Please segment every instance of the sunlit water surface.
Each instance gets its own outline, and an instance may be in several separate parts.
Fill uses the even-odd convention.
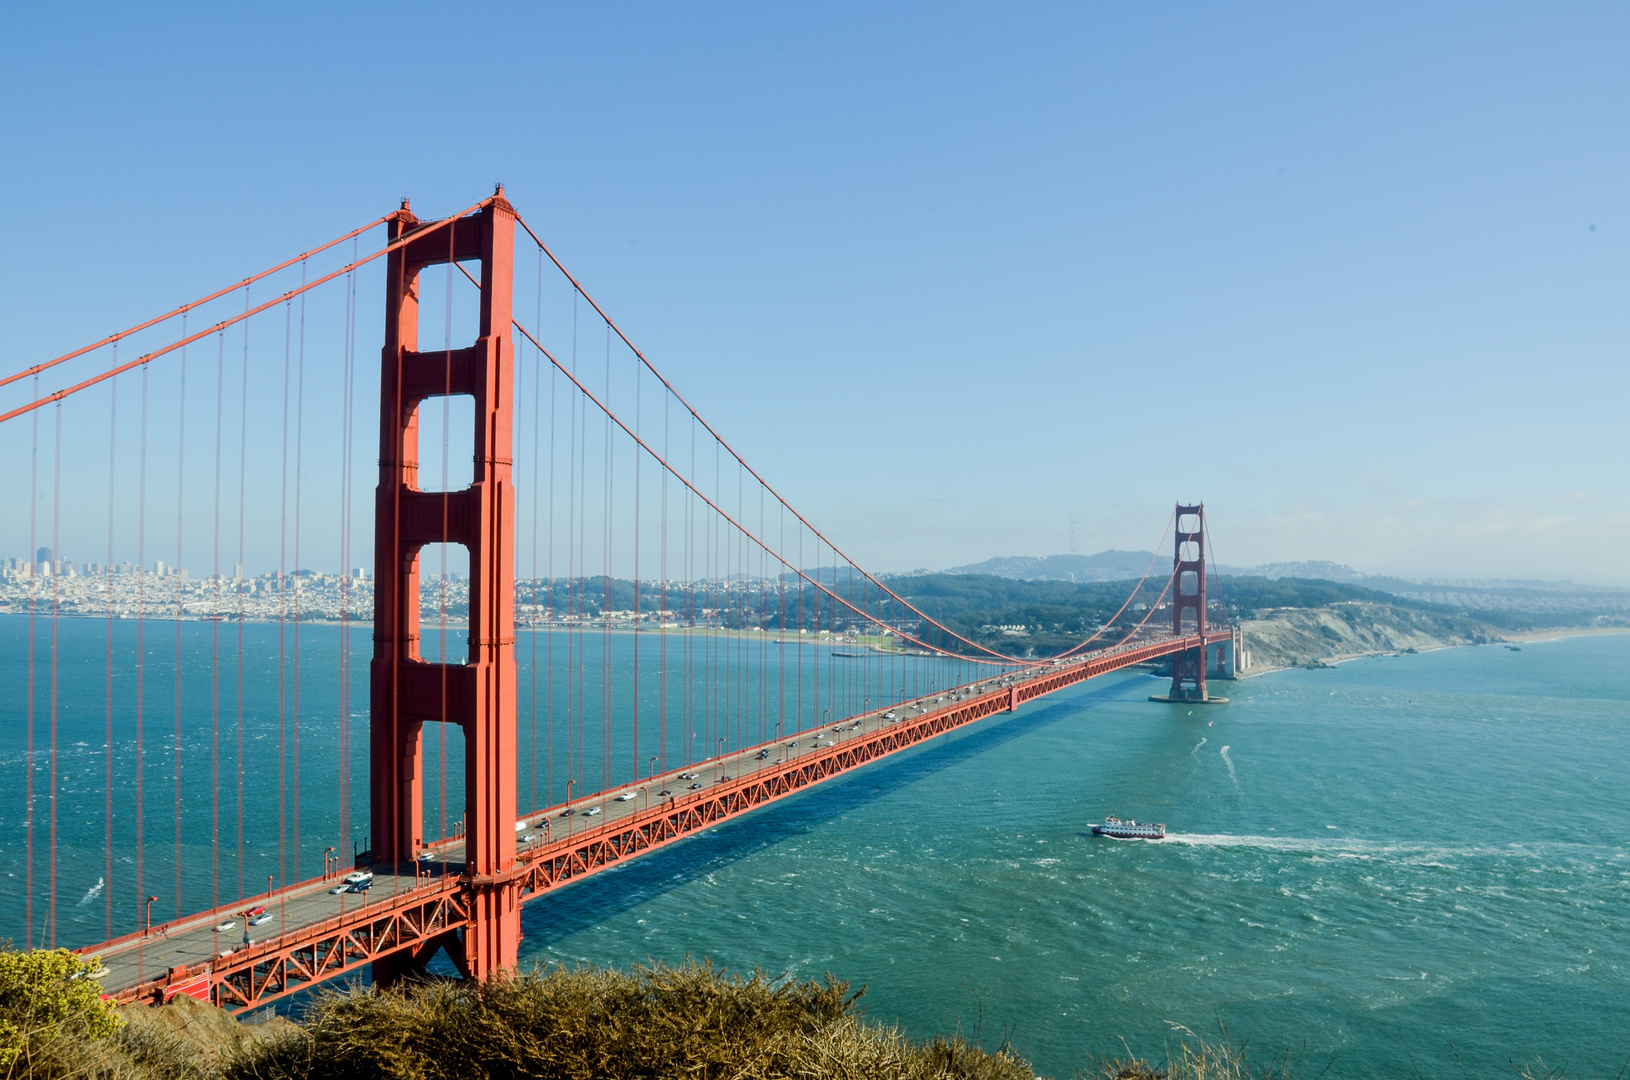
[[[808,793],[525,908],[527,960],[618,964],[707,957],[730,968],[812,978],[828,971],[866,987],[866,1013],[918,1036],[960,1028],[990,1046],[1007,1039],[1042,1072],[1066,1077],[1093,1055],[1162,1054],[1184,1027],[1303,1055],[1311,1075],[1497,1075],[1537,1056],[1576,1075],[1619,1075],[1630,1042],[1630,636],[1601,636],[1356,661],[1332,670],[1280,672],[1223,686],[1232,703],[1192,710],[1146,703],[1154,681],[1140,674],[1109,677]],[[1087,824],[1109,813],[1167,822],[1171,839],[1157,843],[1092,839]]]

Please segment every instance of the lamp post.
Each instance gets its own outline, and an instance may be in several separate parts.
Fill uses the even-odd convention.
[[[146,898],[144,902],[145,906],[144,915],[144,936],[151,934],[151,905],[159,899],[155,894]]]

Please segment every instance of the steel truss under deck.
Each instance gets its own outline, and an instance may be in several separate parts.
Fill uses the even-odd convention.
[[[501,878],[439,877],[408,891],[190,967],[172,968],[162,976],[117,992],[119,1001],[166,1000],[179,992],[206,999],[234,1012],[246,1012],[387,957],[400,956],[419,969],[438,948],[446,948],[460,966],[464,961],[458,933],[471,925],[476,891],[504,884],[518,890],[522,903],[857,768],[1105,673],[1231,640],[1231,629],[1182,638],[1166,638],[1087,655],[979,694],[960,687],[946,694],[961,701],[718,785],[710,790],[680,797],[589,833],[564,839],[519,854],[515,867]]]

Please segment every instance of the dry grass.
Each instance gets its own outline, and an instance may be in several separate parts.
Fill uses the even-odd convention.
[[[1078,1074],[1078,1080],[1292,1080],[1303,1075],[1303,1062],[1298,1056],[1287,1054],[1279,1055],[1254,1063],[1248,1055],[1246,1046],[1231,1042],[1225,1029],[1221,1029],[1219,1040],[1214,1042],[1200,1038],[1188,1028],[1174,1025],[1180,1037],[1178,1042],[1168,1048],[1165,1061],[1157,1065],[1134,1055],[1096,1061],[1091,1068]]]
[[[757,973],[745,978],[730,977],[705,964],[673,968],[659,965],[626,973],[597,969],[548,971],[475,985],[443,983],[383,992],[360,988],[324,994],[313,1007],[302,1028],[235,1060],[226,1073],[233,1080],[328,1080],[341,1077],[386,1080],[469,1080],[476,1077],[532,1077],[561,1080],[686,1078],[690,1080],[1031,1080],[1029,1066],[1005,1053],[988,1054],[958,1039],[913,1043],[894,1031],[867,1026],[854,1015],[848,985],[835,980],[776,983]]]

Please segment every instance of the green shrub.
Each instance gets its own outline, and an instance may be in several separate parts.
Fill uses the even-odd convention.
[[[100,986],[87,976],[101,966],[96,958],[83,959],[64,949],[17,952],[7,947],[0,951],[0,1076],[44,1076],[56,1071],[69,1048],[109,1037],[121,1027],[117,1008],[102,1000]]]

